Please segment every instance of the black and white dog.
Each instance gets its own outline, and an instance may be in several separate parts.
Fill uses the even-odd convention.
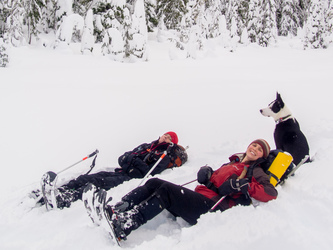
[[[280,94],[277,92],[276,99],[268,105],[268,107],[260,110],[261,114],[267,117],[271,117],[275,120],[276,124],[274,133],[274,137],[276,148],[289,152],[293,158],[293,162],[296,166],[307,155],[309,155],[309,146],[307,140],[305,136],[300,129],[299,124],[290,111],[286,106],[283,101]],[[309,159],[305,162],[309,162]]]

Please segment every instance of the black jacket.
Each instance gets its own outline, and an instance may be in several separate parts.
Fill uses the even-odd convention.
[[[118,158],[118,162],[121,167],[121,170],[125,172],[129,177],[134,178],[143,178],[159,159],[163,153],[167,149],[170,144],[164,143],[158,144],[158,140],[151,143],[144,143],[137,147],[131,151],[126,152]],[[153,175],[161,173],[162,171],[166,169],[170,162],[170,158],[167,154],[160,162],[156,167],[151,174]]]

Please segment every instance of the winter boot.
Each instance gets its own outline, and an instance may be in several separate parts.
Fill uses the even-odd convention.
[[[79,199],[80,193],[79,195],[79,191],[71,189],[68,189],[64,187],[59,187],[56,191],[56,197],[57,207],[61,209],[65,208],[65,207],[69,208],[71,205],[71,203]]]
[[[161,203],[159,199],[154,195],[152,198],[145,202],[136,206],[129,210],[123,212],[117,211],[113,208],[111,206],[107,205],[105,209],[106,211],[107,217],[111,222],[114,228],[115,233],[118,239],[125,240],[127,239],[127,237],[131,232],[147,222],[149,220],[153,218],[161,212],[164,208]]]

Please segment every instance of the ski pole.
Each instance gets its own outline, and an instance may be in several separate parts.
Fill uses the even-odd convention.
[[[167,154],[169,151],[169,147],[171,147],[175,144],[171,143],[168,147],[167,150],[165,150],[158,160],[148,172],[143,178],[138,186],[138,187],[142,185],[143,182],[147,179],[148,179],[149,176],[156,167],[162,160]]]
[[[181,186],[185,186],[194,182],[198,180],[196,179],[193,180],[181,185]]]
[[[81,160],[77,162],[62,170],[57,173],[58,174],[59,174],[69,169],[70,168],[71,168],[76,165],[85,160],[99,153],[100,152],[96,149],[94,152],[89,155],[85,157]]]
[[[297,166],[293,168],[291,172],[287,175],[287,179],[288,178],[293,175],[298,168],[306,162],[304,161],[307,161],[309,157],[309,155],[306,155],[298,164]]]
[[[219,205],[226,196],[224,196],[220,198],[213,206],[209,211],[209,212],[213,212],[215,208]]]

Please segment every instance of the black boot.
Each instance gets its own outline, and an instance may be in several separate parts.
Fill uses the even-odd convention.
[[[56,192],[56,195],[57,207],[61,209],[65,207],[70,207],[71,203],[77,200],[78,200],[80,195],[78,190],[70,189],[68,189],[64,187],[59,187]]]
[[[154,195],[152,198],[142,204],[135,206],[131,209],[124,212],[115,211],[111,206],[107,206],[106,210],[108,211],[109,216],[108,216],[112,223],[116,234],[119,239],[126,240],[128,235],[134,230],[144,224],[149,220],[153,218],[159,214],[164,208],[161,203],[159,199]]]

